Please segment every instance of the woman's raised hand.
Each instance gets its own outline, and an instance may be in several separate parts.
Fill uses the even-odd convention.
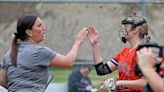
[[[87,27],[84,27],[84,29],[83,27],[77,35],[75,40],[75,44],[80,45],[82,44],[85,39],[88,32],[87,29]]]

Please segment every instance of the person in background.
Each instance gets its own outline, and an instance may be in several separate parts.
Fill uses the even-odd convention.
[[[156,59],[155,54],[154,56],[152,49],[150,48],[146,48],[146,47],[144,48],[139,51],[137,51],[138,59],[139,60],[138,64],[142,73],[146,78],[148,82],[148,83],[152,89],[153,91],[154,92],[164,92],[164,60],[163,62],[164,58],[162,61],[160,68],[161,72],[160,70],[160,76],[155,70],[155,65],[159,62]]]
[[[68,92],[91,92],[91,91],[93,88],[91,81],[89,77],[89,72],[90,74],[91,68],[89,66],[85,65],[81,65],[78,69],[74,69],[72,73],[69,75],[68,82]]]
[[[3,77],[3,82],[0,82],[1,83],[7,87],[9,92],[44,92],[47,84],[48,76],[48,67],[69,67],[73,65],[76,58],[79,50],[86,36],[87,32],[86,30],[87,28],[85,27],[79,31],[79,32],[76,37],[73,45],[71,50],[65,55],[60,54],[45,46],[39,45],[39,43],[43,41],[45,39],[45,35],[46,29],[44,24],[39,16],[32,14],[28,14],[26,15],[21,17],[17,22],[17,31],[13,34],[15,35],[13,39],[11,48],[5,55],[3,60],[1,77]],[[56,39],[55,36],[54,39]]]

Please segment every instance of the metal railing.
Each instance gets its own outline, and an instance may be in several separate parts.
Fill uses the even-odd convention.
[[[74,2],[77,3],[75,2],[80,3],[136,3],[143,2],[158,3],[163,3],[164,1],[164,0],[0,0],[0,2],[35,2],[42,3],[40,2],[48,3],[52,3],[50,2],[57,3],[72,3]]]

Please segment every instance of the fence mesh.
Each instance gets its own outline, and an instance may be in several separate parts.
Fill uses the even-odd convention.
[[[16,23],[18,18],[23,15],[29,13],[35,13],[35,12],[39,13],[42,19],[46,26],[47,31],[46,34],[46,40],[42,43],[47,46],[62,54],[66,54],[71,48],[74,42],[75,35],[79,32],[81,28],[87,25],[93,25],[99,30],[100,34],[100,45],[102,52],[103,58],[108,60],[118,52],[125,46],[121,42],[118,35],[118,31],[121,20],[126,17],[135,12],[141,16],[144,12],[146,18],[148,21],[150,29],[150,34],[153,40],[162,44],[164,44],[163,39],[164,34],[163,29],[164,24],[162,20],[164,20],[164,16],[163,15],[164,11],[163,6],[163,0],[149,0],[151,1],[146,0],[140,1],[142,0],[117,0],[119,1],[113,0],[99,0],[95,1],[91,0],[83,0],[83,2],[85,3],[77,3],[82,2],[82,0],[44,0],[25,0],[0,0],[0,58],[2,63],[4,53],[8,51],[10,47],[13,34],[16,30]],[[90,45],[88,41],[85,41],[80,50],[77,59],[82,60],[90,60],[92,63],[92,53]],[[97,77],[95,71],[94,71],[91,76],[94,80],[93,83],[98,87],[101,79],[102,81],[103,77]],[[56,77],[58,82],[67,80],[68,75],[62,72],[62,74],[55,74],[60,76]],[[144,5],[140,2],[145,2]],[[102,3],[108,1],[108,3]],[[66,72],[70,74],[70,71]],[[87,3],[87,1],[90,2],[91,3]],[[136,1],[135,3],[132,1]],[[61,76],[65,76],[64,78]],[[106,78],[108,77],[104,77],[104,79]],[[124,3],[121,2],[124,1]],[[62,70],[60,71],[66,71]]]

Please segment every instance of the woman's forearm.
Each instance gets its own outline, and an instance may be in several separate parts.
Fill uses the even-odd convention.
[[[78,52],[80,48],[80,45],[76,44],[74,44],[71,50],[65,55],[64,55],[57,53],[57,55],[55,56],[50,64],[50,66],[59,67],[69,67],[73,65],[76,59]]]
[[[71,65],[69,66],[73,65],[74,61],[75,61],[78,54],[78,53],[80,46],[81,45],[75,44],[74,44],[72,48],[67,54],[65,57],[67,58],[64,60],[68,60],[66,61]]]

